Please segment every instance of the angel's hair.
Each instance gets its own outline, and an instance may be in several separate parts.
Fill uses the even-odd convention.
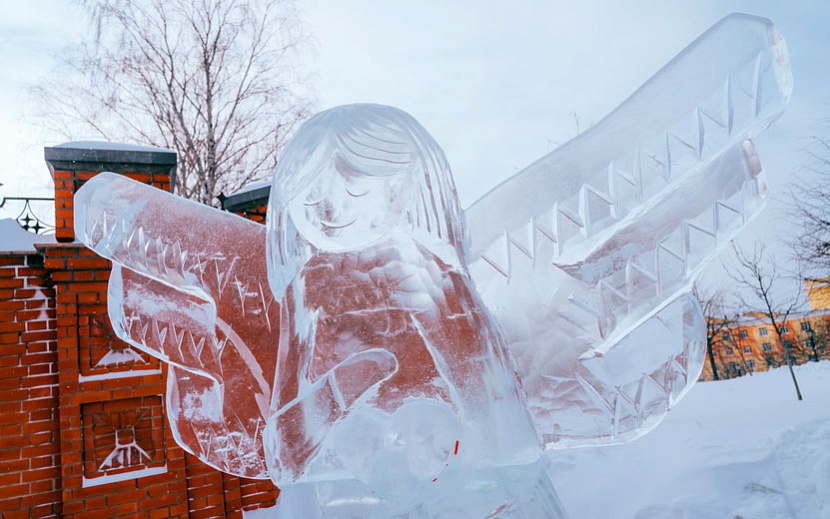
[[[288,213],[288,204],[334,160],[342,161],[352,170],[370,176],[413,175],[417,186],[410,207],[406,209],[398,226],[448,264],[463,268],[463,233],[459,205],[448,163],[442,150],[422,126],[407,113],[392,107],[370,104],[356,104],[337,107],[319,113],[304,124],[282,153],[272,182],[267,219],[268,231],[268,260],[269,280],[277,298],[316,250],[297,230]]]

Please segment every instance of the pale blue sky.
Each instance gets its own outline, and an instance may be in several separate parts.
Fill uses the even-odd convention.
[[[349,102],[374,102],[395,105],[413,114],[444,148],[454,170],[463,207],[502,180],[576,134],[575,115],[582,129],[599,120],[692,40],[726,14],[737,11],[769,17],[781,28],[790,49],[795,87],[788,113],[756,142],[775,194],[783,193],[788,179],[797,171],[810,135],[829,130],[818,123],[830,113],[830,39],[825,32],[830,23],[830,9],[825,0],[780,2],[726,0],[556,1],[529,0],[511,3],[480,0],[385,2],[362,0],[298,0],[298,5],[310,32],[317,39],[316,50],[304,60],[304,71],[312,75],[320,109]],[[0,194],[47,193],[51,181],[42,158],[42,147],[60,142],[39,130],[31,119],[32,99],[25,93],[29,83],[56,80],[49,75],[63,47],[79,37],[80,16],[67,0],[34,0],[33,5],[6,7],[0,17],[0,152],[6,157],[0,170]],[[765,232],[781,204],[774,201],[754,232]]]

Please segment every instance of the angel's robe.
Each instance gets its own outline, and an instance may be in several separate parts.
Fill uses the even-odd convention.
[[[320,435],[319,426],[307,432],[320,439],[301,456],[287,462],[286,473],[295,482],[355,478],[382,494],[404,494],[425,483],[436,481],[446,469],[525,465],[537,460],[542,448],[524,404],[521,387],[500,330],[476,294],[466,273],[449,265],[408,236],[398,235],[360,251],[341,253],[318,253],[305,265],[283,297],[282,339],[275,397],[277,410],[305,398],[320,399],[320,391],[307,398],[305,389],[319,382],[354,355],[375,347],[388,351],[397,359],[397,370],[361,394],[352,407],[332,416],[327,435]],[[348,386],[363,387],[374,374],[362,373],[348,380],[338,377],[337,385],[342,393],[361,393]],[[309,430],[302,418],[278,426]],[[298,439],[303,432],[286,430],[280,437]]]

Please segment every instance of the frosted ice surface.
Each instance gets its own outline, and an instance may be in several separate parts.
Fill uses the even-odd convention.
[[[109,291],[109,312],[119,337],[170,364],[167,409],[177,442],[212,466],[245,477],[270,478],[281,487],[279,517],[559,517],[563,514],[544,468],[544,448],[625,441],[649,431],[691,386],[702,368],[705,327],[698,302],[688,292],[695,275],[762,207],[767,187],[752,139],[780,115],[792,89],[784,40],[767,20],[734,14],[713,27],[594,128],[523,170],[462,213],[444,153],[419,123],[398,109],[376,105],[351,105],[324,111],[305,123],[283,153],[272,184],[267,228],[107,173],[91,179],[76,195],[76,234],[85,244],[114,262]]]

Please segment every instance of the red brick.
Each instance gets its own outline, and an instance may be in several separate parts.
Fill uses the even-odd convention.
[[[57,479],[48,479],[30,482],[30,492],[33,494],[47,492],[51,491],[56,489],[56,485]]]
[[[43,505],[31,508],[30,517],[35,518],[49,517],[53,513],[51,505]]]
[[[30,458],[29,460],[25,460],[31,465],[31,468],[40,468],[44,467],[53,466],[54,462],[53,457],[50,455],[46,456],[42,456]]]
[[[23,287],[25,284],[24,279],[20,278],[0,278],[0,288],[16,288]]]
[[[26,471],[22,475],[24,482],[28,482],[53,479],[60,477],[60,467],[49,467],[45,468]]]
[[[12,472],[17,472],[27,470],[29,469],[29,460],[23,459],[14,459],[0,462],[0,474],[6,474]]]
[[[94,292],[107,293],[108,283],[101,281],[97,281],[95,282],[78,283],[73,286],[77,292]]]
[[[103,258],[95,257],[97,258],[70,258],[66,261],[69,269],[109,269],[109,262]]]
[[[61,270],[65,268],[66,264],[66,260],[62,258],[47,258],[44,263],[46,268],[52,270]]]
[[[6,322],[4,323],[0,322],[0,333],[7,332],[21,332],[25,330],[25,326],[24,322]]]
[[[16,311],[24,309],[27,303],[23,301],[11,301],[5,300],[7,301],[0,300],[0,311]]]
[[[77,294],[77,301],[80,303],[96,303],[102,301],[102,294],[97,292],[92,293],[81,293]]]
[[[28,515],[26,511],[22,510],[22,499],[19,497],[14,497],[10,498],[0,498],[0,510],[7,510],[4,514],[4,519],[28,519]],[[5,493],[8,495],[12,495],[12,493]]]
[[[118,510],[117,510],[119,518],[124,517],[126,514],[138,512],[138,502],[132,502],[130,503],[126,503],[118,506]]]
[[[170,517],[169,511],[166,507],[150,511],[149,518],[152,519],[164,519]]]
[[[39,409],[41,410],[31,411],[30,414],[30,420],[34,421],[45,420],[50,420],[53,418],[51,409]]]
[[[55,335],[54,331],[50,330],[44,330],[42,331],[34,331],[26,332],[22,333],[20,338],[22,342],[27,343],[31,343],[51,340],[55,339]]]
[[[143,500],[143,502],[147,502],[145,498],[147,493],[141,488],[127,491],[120,491],[106,497],[106,499],[108,506],[115,506],[119,504],[127,502]],[[167,496],[162,496],[152,502],[153,505],[161,505],[161,502],[168,498]]]
[[[36,320],[31,319],[25,321],[26,330],[31,332],[34,331],[39,331],[47,329],[49,323],[48,319]]]
[[[89,511],[106,508],[108,506],[106,496],[101,497],[87,498],[85,501],[85,507],[87,511]]]
[[[56,385],[58,382],[58,374],[47,374],[49,375],[27,376],[23,381],[23,386],[28,388],[49,385]]]

